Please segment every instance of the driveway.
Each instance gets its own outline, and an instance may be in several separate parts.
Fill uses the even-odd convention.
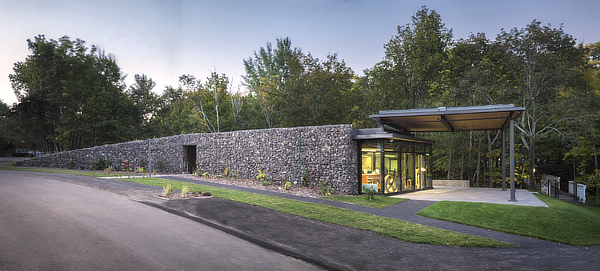
[[[113,193],[108,189],[100,189],[72,183],[86,179],[92,181],[97,178],[27,172],[0,171],[0,270],[320,270],[315,266],[294,258],[277,253],[213,228],[135,201],[128,197]],[[136,197],[149,199],[149,195],[158,193],[154,187],[143,191]]]

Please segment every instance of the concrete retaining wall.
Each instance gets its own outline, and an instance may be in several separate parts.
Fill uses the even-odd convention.
[[[470,187],[470,185],[469,180],[433,180],[433,187]]]
[[[255,178],[259,169],[271,179],[282,181],[300,182],[304,170],[308,171],[311,177],[309,181],[313,184],[323,182],[331,186],[334,191],[351,194],[358,194],[357,165],[357,146],[351,135],[352,129],[351,125],[334,125],[330,126],[320,126],[255,130],[214,133],[178,135],[150,140],[153,168],[166,173],[178,173],[186,171],[184,160],[184,146],[196,146],[196,167],[202,172],[208,172],[212,174],[223,174],[227,166],[233,171],[238,171],[241,177]],[[63,152],[18,162],[18,166],[30,166],[60,168],[91,169],[93,163],[100,158],[110,160],[116,169],[120,169],[122,161],[127,160],[135,167],[141,164],[148,168],[148,141],[134,141]]]

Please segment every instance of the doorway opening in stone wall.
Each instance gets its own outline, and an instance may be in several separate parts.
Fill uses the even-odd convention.
[[[196,146],[194,145],[184,145],[183,148],[183,156],[184,162],[183,160],[184,170],[188,173],[194,173],[196,169]]]

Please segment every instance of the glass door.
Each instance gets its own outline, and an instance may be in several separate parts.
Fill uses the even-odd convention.
[[[361,187],[363,191],[367,188],[370,189],[376,189],[378,193],[382,191],[381,182],[381,174],[383,173],[381,167],[381,153],[379,150],[379,144],[376,142],[366,142],[362,144],[361,157]]]
[[[386,152],[385,155],[384,167],[385,171],[384,183],[385,187],[384,193],[393,193],[399,191],[399,180],[400,182],[399,173],[400,175],[399,166],[399,153],[390,153]]]
[[[402,175],[402,190],[405,191],[411,191],[415,189],[414,185],[415,175],[415,157],[414,153],[402,153],[402,158],[403,158],[401,163]]]

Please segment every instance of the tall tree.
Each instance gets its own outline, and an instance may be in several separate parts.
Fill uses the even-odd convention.
[[[280,120],[277,112],[272,109],[274,106],[272,98],[276,93],[285,91],[285,84],[290,75],[290,69],[289,62],[302,53],[301,49],[297,48],[292,48],[290,38],[276,39],[276,48],[273,48],[271,43],[267,42],[266,47],[261,47],[258,52],[254,51],[254,58],[244,59],[244,66],[246,71],[246,75],[242,76],[245,84],[258,100],[264,116],[269,128],[273,127],[278,125]]]
[[[159,96],[152,91],[157,84],[150,78],[143,74],[142,75],[136,74],[134,77],[135,83],[129,87],[127,93],[134,104],[133,108],[134,114],[133,116],[135,129],[139,131],[136,136],[138,137],[149,136],[152,132],[148,126],[152,117],[158,112],[161,101]]]
[[[19,118],[19,123],[28,133],[27,140],[32,140],[33,147],[50,152],[97,145],[131,139],[130,127],[131,123],[130,101],[124,93],[123,76],[113,57],[99,50],[94,46],[88,49],[84,41],[77,39],[72,41],[66,36],[57,40],[47,40],[42,34],[28,41],[28,46],[31,52],[24,62],[16,62],[13,69],[14,73],[9,76],[15,93],[19,100],[15,108],[15,118]]]
[[[442,89],[438,88],[437,84],[445,68],[445,64],[448,58],[446,48],[451,45],[452,37],[452,30],[447,29],[436,11],[423,6],[412,17],[412,22],[403,26],[398,26],[398,33],[385,46],[385,67],[392,70],[392,79],[396,87],[395,91],[404,91],[404,108],[416,108],[433,105],[432,101],[441,94]]]
[[[584,64],[583,51],[575,47],[575,41],[572,36],[565,33],[562,28],[553,28],[549,26],[543,26],[536,20],[521,30],[515,28],[508,32],[502,30],[496,40],[505,53],[503,64],[509,69],[512,80],[520,95],[521,103],[525,110],[516,125],[521,134],[523,144],[529,152],[530,166],[529,170],[530,186],[535,189],[535,158],[535,151],[536,141],[551,132],[556,131],[558,126],[565,118],[551,108],[556,99],[559,88],[565,87],[565,82],[569,82],[569,77],[574,76],[574,68]]]
[[[212,132],[231,131],[231,118],[233,118],[231,110],[231,96],[228,91],[229,83],[229,78],[224,74],[220,75],[213,71],[204,85],[192,75],[184,75],[180,77],[180,81],[184,87],[184,96],[199,115],[207,131]]]
[[[283,91],[276,92],[274,97],[275,107],[282,115],[282,121],[285,126],[323,125],[328,124],[349,123],[350,110],[353,105],[346,101],[351,98],[353,72],[344,62],[337,59],[337,55],[329,55],[326,61],[322,61],[309,54],[305,55],[294,56],[289,63],[290,69],[290,77],[285,82]]]

